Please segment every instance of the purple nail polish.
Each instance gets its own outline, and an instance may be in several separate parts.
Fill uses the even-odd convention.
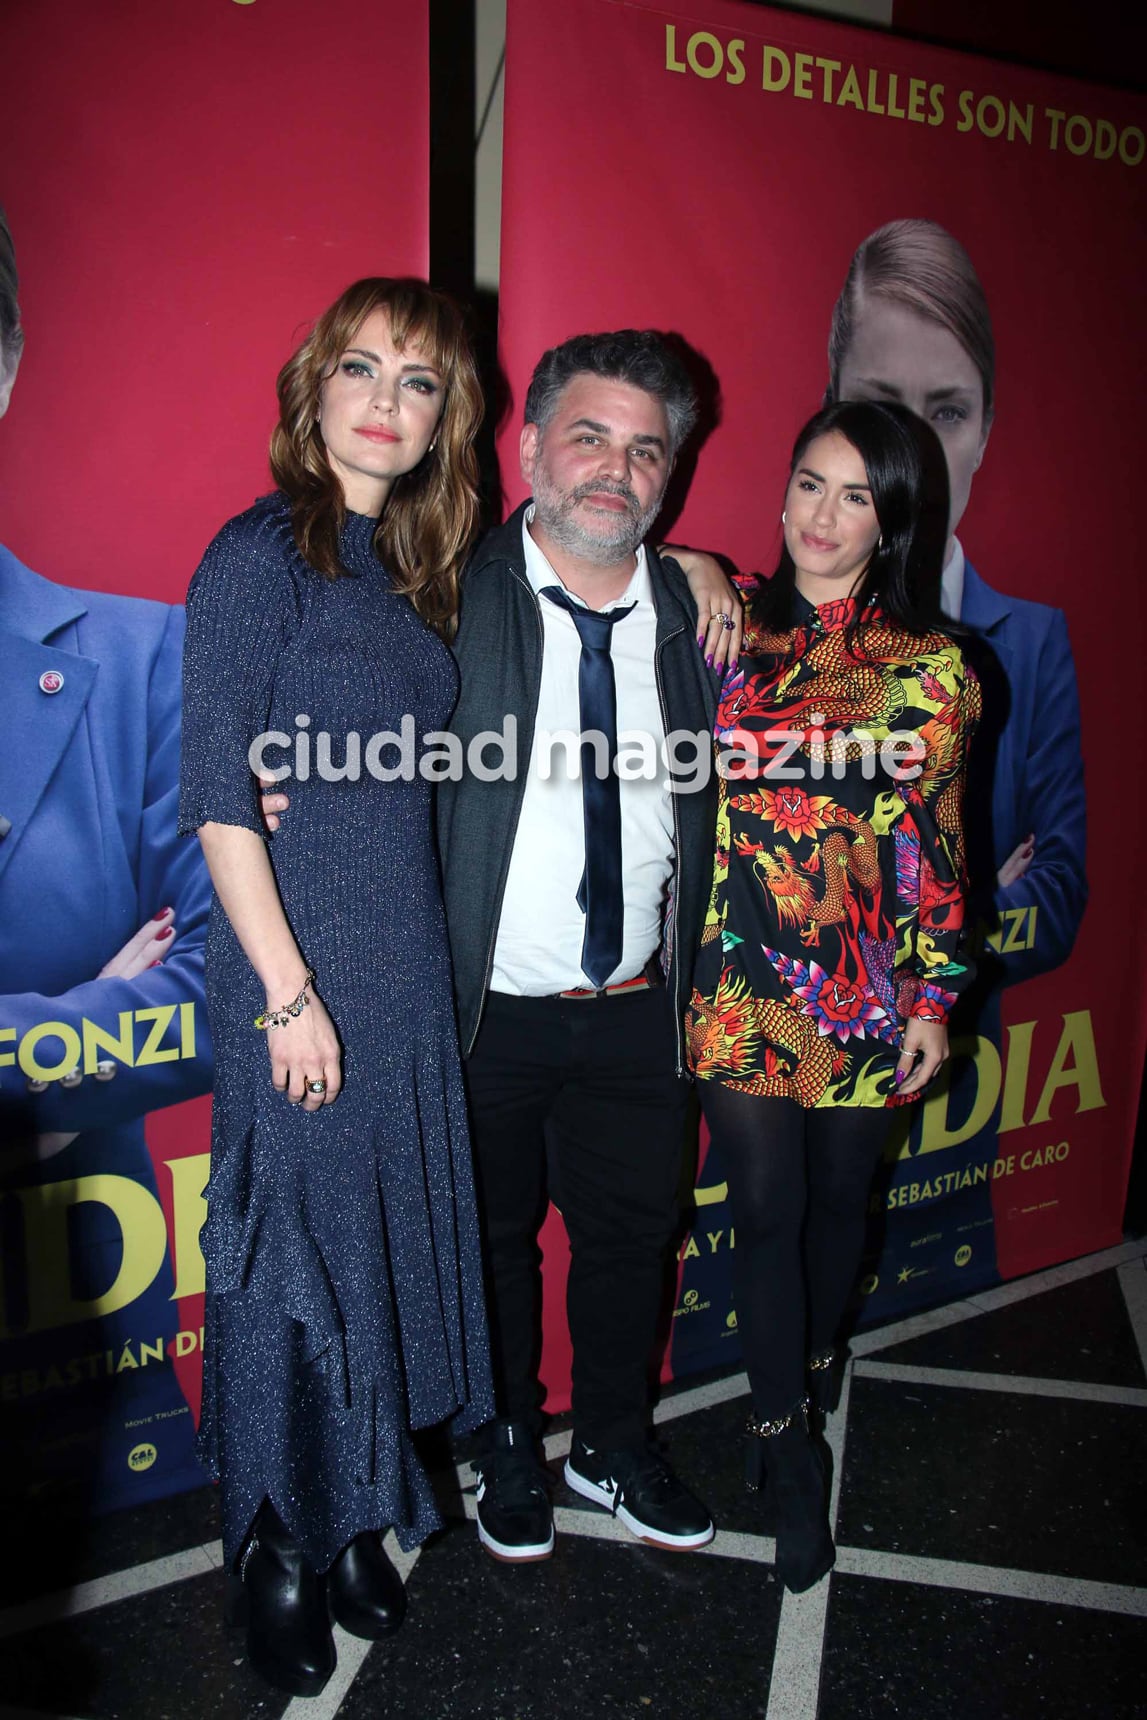
[[[709,653],[706,657],[706,665],[711,668],[713,664],[713,654]]]
[[[905,1078],[906,1072],[898,1068],[895,1072],[895,1082],[898,1087],[901,1084]]]
[[[704,633],[699,633],[697,637],[697,643],[699,647],[703,647],[704,643]]]

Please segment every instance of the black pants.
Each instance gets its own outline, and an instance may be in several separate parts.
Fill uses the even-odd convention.
[[[726,1172],[734,1226],[733,1287],[743,1353],[757,1415],[767,1419],[786,1414],[805,1393],[806,1361],[834,1344],[863,1250],[868,1190],[893,1117],[883,1108],[830,1108],[806,1110],[790,1099],[746,1095],[709,1080],[698,1084],[703,1112]]]
[[[485,1235],[491,1331],[499,1414],[537,1422],[541,1298],[537,1234],[547,1206],[547,1135],[556,1184],[551,1193],[565,1220],[571,1251],[566,1310],[573,1349],[573,1413],[576,1432],[591,1446],[608,1449],[638,1444],[645,1434],[648,1371],[670,1243],[678,1217],[677,1188],[682,1155],[685,1084],[675,1073],[675,1036],[670,1003],[662,988],[598,999],[522,998],[490,993],[478,1041],[466,1066],[481,1215]]]

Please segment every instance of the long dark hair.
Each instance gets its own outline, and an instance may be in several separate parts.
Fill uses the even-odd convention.
[[[375,546],[397,589],[405,593],[426,623],[450,640],[457,623],[459,576],[479,526],[478,465],[473,443],[484,411],[481,390],[461,310],[452,299],[418,280],[375,276],[355,282],[328,308],[277,378],[281,419],[271,439],[271,469],[276,482],[291,500],[293,531],[298,548],[305,561],[332,580],[342,575],[337,543],[346,512],[341,486],[329,463],[318,424],[319,391],[368,315],[381,308],[388,316],[392,341],[400,349],[419,342],[444,379],[447,397],[434,445],[414,471],[396,480],[374,536]]]
[[[812,442],[823,435],[838,433],[855,448],[865,468],[881,536],[856,589],[857,619],[847,631],[849,648],[854,651],[862,644],[865,613],[875,604],[892,623],[917,636],[948,628],[940,614],[939,599],[944,533],[937,523],[941,514],[946,522],[947,501],[942,450],[930,450],[927,427],[907,408],[893,403],[844,401],[826,405],[803,426],[794,445],[790,467],[790,481]],[[791,629],[795,566],[784,542],[774,577],[763,583],[752,604],[752,622],[771,633]],[[930,495],[929,477],[944,486],[943,498]]]

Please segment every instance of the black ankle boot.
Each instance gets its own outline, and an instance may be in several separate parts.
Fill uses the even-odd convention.
[[[807,1369],[809,1396],[813,1413],[821,1420],[834,1413],[839,1404],[842,1386],[844,1357],[831,1348],[809,1358]]]
[[[336,1659],[323,1580],[308,1563],[268,1501],[257,1515],[240,1568],[238,1589],[233,1583],[228,1622],[247,1624],[247,1656],[255,1672],[276,1688],[293,1695],[315,1696],[322,1690],[335,1669]]]
[[[406,1613],[406,1592],[402,1580],[387,1556],[377,1533],[362,1533],[349,1543],[336,1558],[326,1578],[331,1609],[337,1622],[352,1635],[376,1641],[398,1630]]]
[[[808,1400],[802,1400],[789,1414],[771,1421],[749,1420],[748,1431],[764,1463],[769,1500],[776,1515],[776,1568],[782,1584],[796,1594],[805,1591],[825,1575],[835,1562],[835,1550],[828,1518],[827,1484],[823,1463],[808,1430]]]

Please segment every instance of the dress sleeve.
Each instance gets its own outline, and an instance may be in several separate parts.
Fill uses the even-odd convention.
[[[968,749],[981,709],[981,690],[977,678],[955,649],[948,649],[955,689],[938,703],[937,714],[920,729],[928,748],[922,772],[907,794],[920,844],[917,913],[911,972],[915,982],[907,1016],[945,1023],[957,998],[972,982],[976,971],[962,936],[967,888],[963,828],[963,801]]]
[[[284,536],[289,531],[284,523],[246,515],[226,525],[208,549],[189,586],[183,668],[183,704],[179,830],[185,836],[209,822],[239,826],[266,835],[258,810],[257,783],[248,757],[253,740],[267,732],[275,677],[280,658],[300,631],[302,603]]]

